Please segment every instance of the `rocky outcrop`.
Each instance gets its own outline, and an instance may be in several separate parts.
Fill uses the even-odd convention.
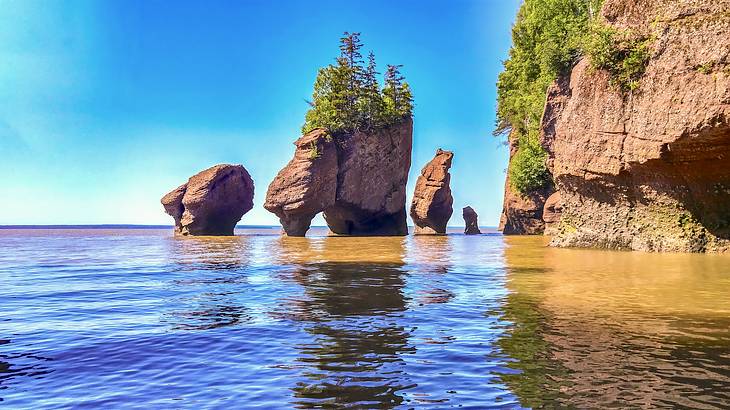
[[[543,220],[543,211],[545,202],[550,195],[554,192],[552,186],[547,186],[530,192],[526,194],[522,194],[513,189],[508,175],[505,182],[503,204],[503,208],[498,229],[506,235],[531,235],[542,234],[545,228],[545,224]],[[510,146],[510,161],[517,150],[517,140],[511,136],[508,138]]]
[[[191,177],[188,182],[165,195],[161,200],[166,212],[175,219],[175,233],[182,235],[232,235],[236,224],[253,206],[254,183],[246,169],[240,165],[220,164],[205,170]]]
[[[395,125],[375,131],[360,131],[338,135],[330,135],[325,129],[316,129],[308,133],[295,142],[296,148],[294,157],[278,174],[269,187],[264,207],[279,217],[285,232],[291,236],[304,236],[314,216],[320,212],[324,212],[324,217],[331,231],[336,234],[347,235],[407,235],[406,213],[405,206],[406,195],[405,191],[410,164],[412,144],[412,120],[408,118]]]
[[[310,226],[311,221],[316,214],[336,203],[338,159],[336,144],[331,136],[323,129],[316,129],[303,136],[295,142],[296,150],[293,158],[270,185],[268,189],[264,206],[268,210],[278,216],[285,232],[290,236],[304,236]]]
[[[465,235],[473,235],[482,234],[478,226],[478,216],[474,209],[469,206],[463,208],[462,212],[463,218],[465,222]]]
[[[655,251],[726,251],[730,249],[730,32],[730,1],[606,0],[602,12],[604,20],[614,26],[652,37],[651,56],[639,88],[633,91],[622,91],[612,84],[608,73],[591,69],[587,58],[580,61],[569,76],[558,81],[550,88],[543,122],[542,143],[550,155],[549,165],[562,199],[563,211],[552,244],[559,246],[584,246]]]
[[[450,169],[453,157],[453,152],[438,149],[435,156],[422,170],[417,180],[413,198],[410,209],[410,213],[415,225],[415,234],[445,234],[448,222],[453,212],[453,199],[450,187]]]
[[[543,219],[545,226],[545,235],[555,235],[558,231],[558,226],[562,213],[562,199],[559,192],[555,192],[546,200],[543,211]]]

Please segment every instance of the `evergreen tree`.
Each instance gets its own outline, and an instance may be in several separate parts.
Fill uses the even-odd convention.
[[[377,81],[378,72],[374,53],[371,51],[368,56],[368,64],[363,75],[360,99],[360,105],[358,110],[361,116],[360,121],[360,125],[365,128],[376,128],[382,125],[385,120],[384,115],[385,107],[378,80]]]
[[[388,65],[385,77],[385,87],[383,91],[386,113],[387,117],[400,118],[411,115],[413,98],[408,83],[404,82],[404,77],[400,72],[401,65]]]
[[[323,127],[332,130],[340,130],[348,127],[348,119],[343,115],[347,110],[348,98],[346,88],[347,90],[348,76],[342,66],[329,65],[320,69],[315,81],[312,99],[309,103],[311,108],[305,115],[305,123],[301,129],[305,133],[317,127]]]
[[[357,128],[372,129],[394,124],[411,115],[413,98],[409,87],[400,72],[400,66],[389,66],[385,78],[385,87],[381,90],[377,77],[378,73],[374,54],[369,52],[367,65],[365,67],[361,52],[362,44],[358,33],[345,32],[340,41],[340,55],[336,60],[336,64],[331,64],[319,70],[314,86],[310,109],[306,114],[302,132],[307,132],[318,127],[326,128],[333,133],[342,132],[350,132]]]
[[[337,60],[338,65],[347,78],[347,82],[345,91],[346,101],[346,105],[343,114],[345,119],[345,123],[355,125],[358,123],[357,103],[360,96],[363,83],[364,72],[362,55],[360,51],[362,44],[360,40],[360,33],[355,32],[353,33],[345,32],[343,36],[340,40],[340,56]]]

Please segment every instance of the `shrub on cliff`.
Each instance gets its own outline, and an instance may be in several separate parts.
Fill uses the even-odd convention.
[[[551,183],[551,178],[546,166],[547,152],[539,145],[537,135],[529,135],[522,136],[518,142],[519,146],[518,150],[512,158],[509,169],[510,185],[517,191],[523,193],[527,193],[545,186]]]
[[[585,36],[593,19],[600,7],[602,0],[525,0],[520,9],[512,32],[513,44],[509,52],[509,59],[504,62],[504,70],[499,76],[497,85],[498,91],[497,123],[494,135],[500,135],[511,132],[511,137],[519,141],[518,150],[510,166],[510,176],[513,181],[513,188],[524,194],[550,183],[551,177],[543,162],[546,154],[537,141],[547,87],[562,73],[570,69],[580,55]]]
[[[611,76],[611,83],[625,91],[637,89],[639,85],[639,79],[643,74],[650,57],[649,45],[652,38],[637,35],[628,30],[619,30],[600,22],[595,22],[591,26],[584,40],[584,51],[590,58],[592,68],[607,70]]]
[[[388,65],[382,90],[377,77],[378,73],[374,54],[370,52],[368,56],[368,63],[365,67],[361,52],[362,44],[359,37],[360,33],[345,33],[340,42],[341,53],[336,62],[320,69],[315,81],[312,99],[309,103],[311,107],[305,116],[305,122],[302,128],[304,133],[318,127],[326,128],[333,133],[358,129],[372,129],[394,124],[412,115],[413,97],[409,86],[400,72],[401,65]]]

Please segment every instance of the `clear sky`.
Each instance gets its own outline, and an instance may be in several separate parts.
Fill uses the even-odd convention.
[[[334,61],[342,31],[360,31],[366,50],[374,50],[382,72],[386,64],[401,64],[415,95],[413,164],[407,192],[412,193],[417,175],[438,147],[455,151],[451,180],[456,210],[449,225],[463,225],[460,208],[469,204],[479,212],[481,225],[497,225],[508,153],[501,140],[490,135],[494,127],[495,82],[510,44],[510,31],[520,0],[304,1],[198,1],[112,0],[68,1],[2,0],[0,8],[0,224],[90,224],[113,223],[172,224],[159,203],[160,197],[195,173],[218,163],[241,163],[249,170],[256,184],[255,207],[242,219],[241,224],[277,224],[277,218],[262,208],[267,185],[291,157],[318,68]]]

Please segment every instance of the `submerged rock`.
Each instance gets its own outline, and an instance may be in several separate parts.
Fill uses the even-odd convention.
[[[412,144],[412,120],[408,118],[393,126],[373,131],[356,131],[352,133],[330,135],[325,129],[316,129],[308,133],[295,142],[295,156],[278,174],[269,186],[264,207],[278,216],[287,235],[294,236],[304,236],[316,214],[322,212],[331,231],[336,234],[347,235],[407,235],[405,201],[407,196],[405,191],[410,164]]]
[[[453,157],[453,152],[438,149],[434,158],[422,169],[421,174],[418,178],[410,210],[410,214],[415,224],[415,234],[445,234],[448,222],[453,212],[453,199],[450,187],[450,169]]]
[[[730,71],[727,58],[730,47],[730,17],[727,13],[729,1],[701,0],[689,2],[642,2],[641,8],[630,0],[606,0],[602,10],[603,20],[609,25],[649,37],[650,58],[636,90],[620,90],[606,71],[592,69],[588,59],[581,60],[568,76],[562,77],[550,87],[542,123],[542,143],[550,157],[548,163],[562,199],[563,209],[553,245],[660,251],[722,252],[730,250],[730,88]]]
[[[462,212],[465,223],[465,229],[464,233],[467,235],[473,235],[482,234],[478,226],[478,216],[474,209],[469,206],[463,208]]]
[[[220,164],[205,170],[191,177],[186,184],[182,185],[164,196],[161,200],[166,212],[175,219],[175,233],[183,235],[232,235],[236,224],[253,206],[254,184],[249,174],[243,166],[237,165]]]

